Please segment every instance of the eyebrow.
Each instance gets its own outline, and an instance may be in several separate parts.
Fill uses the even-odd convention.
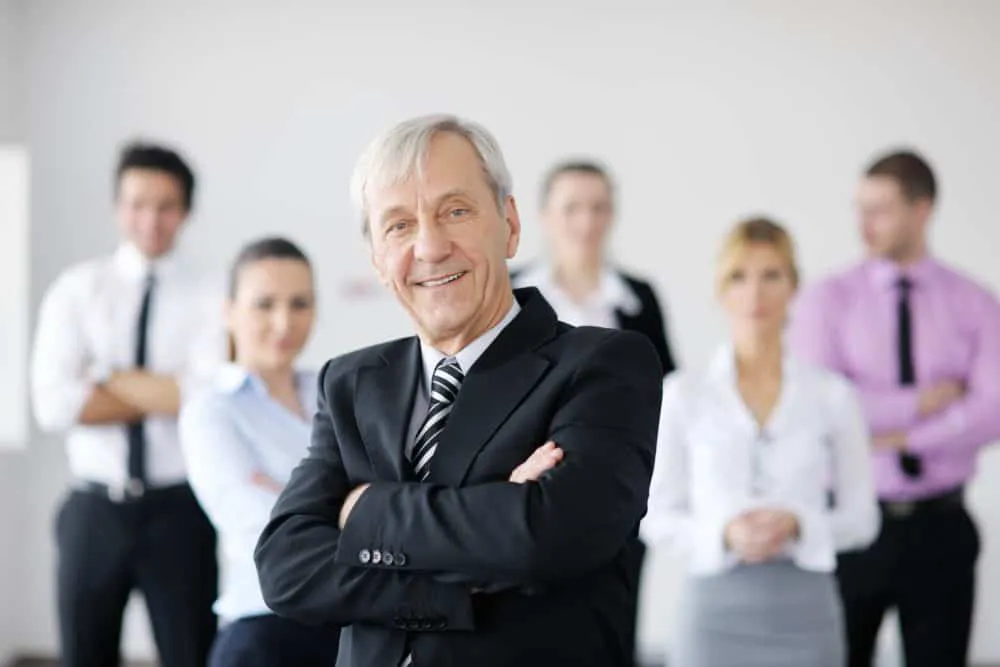
[[[379,219],[379,226],[384,228],[389,223],[391,219],[398,215],[407,213],[407,208],[402,205],[396,205],[382,213]]]
[[[472,199],[472,195],[468,192],[460,188],[455,188],[444,193],[437,198],[437,202],[439,203],[451,198],[460,197],[468,199]]]
[[[435,206],[440,206],[440,204],[450,199],[456,198],[473,199],[472,195],[468,191],[461,188],[454,188],[443,193],[435,198]],[[386,210],[380,217],[379,221],[380,227],[385,227],[391,219],[397,215],[408,213],[408,208],[403,205],[396,205]]]

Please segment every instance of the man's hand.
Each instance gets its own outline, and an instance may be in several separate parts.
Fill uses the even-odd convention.
[[[102,385],[107,391],[146,414],[159,414],[176,415],[180,406],[180,393],[177,381],[171,376],[152,373],[141,369],[135,369],[114,372]]]
[[[274,493],[279,493],[283,490],[283,486],[271,477],[260,471],[256,471],[251,474],[250,482],[254,485]]]
[[[724,538],[727,546],[738,555],[744,563],[760,563],[771,559],[778,555],[787,543],[797,537],[799,532],[799,524],[794,514],[783,510],[759,509],[744,513],[729,523],[724,532]]]
[[[881,451],[900,452],[906,452],[907,448],[907,438],[905,432],[891,432],[874,437],[872,441],[872,446],[877,450]]]
[[[370,485],[366,483],[354,488],[347,496],[343,504],[339,514],[339,528],[343,530],[354,506],[367,488]]]
[[[955,380],[947,380],[936,384],[921,391],[919,395],[919,415],[924,416],[934,414],[943,410],[956,401],[964,397],[966,390],[964,382]]]
[[[542,474],[555,467],[563,459],[563,452],[554,441],[549,441],[537,449],[521,464],[510,474],[509,482],[521,484],[531,481],[537,481]]]

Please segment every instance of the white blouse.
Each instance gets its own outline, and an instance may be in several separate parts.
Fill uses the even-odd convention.
[[[728,522],[753,508],[775,508],[792,512],[798,518],[800,537],[787,545],[784,554],[805,570],[834,571],[836,552],[865,547],[875,539],[881,524],[870,461],[870,438],[859,402],[847,381],[834,373],[785,357],[781,394],[765,428],[761,428],[739,395],[732,348],[727,346],[718,353],[706,373],[677,372],[665,379],[656,458],[647,512],[641,534],[650,544],[665,543],[688,556],[689,571],[701,575],[718,573],[735,565],[739,558],[725,547],[723,533]],[[835,500],[831,508],[829,498],[831,491]]]

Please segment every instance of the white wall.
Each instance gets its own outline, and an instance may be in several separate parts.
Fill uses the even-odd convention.
[[[23,532],[20,508],[23,487],[21,471],[24,464],[23,458],[5,450],[14,443],[0,443],[0,600],[5,601],[0,606],[0,664],[4,663],[15,643],[15,621],[17,617],[16,601],[22,599],[20,549],[18,543]],[[7,143],[16,141],[20,135],[16,97],[18,90],[17,32],[19,16],[10,0],[0,0],[0,147]],[[2,213],[0,213],[0,237],[5,237],[10,230]],[[17,408],[12,405],[0,405],[0,410]],[[0,417],[0,421],[10,421]]]
[[[506,150],[526,220],[524,258],[538,252],[540,240],[533,213],[537,179],[552,159],[585,151],[609,160],[620,178],[623,207],[615,245],[621,261],[655,279],[669,302],[672,334],[683,364],[702,361],[723,332],[711,298],[712,261],[720,236],[734,219],[749,212],[766,211],[787,221],[798,237],[807,278],[858,257],[850,195],[857,173],[874,152],[903,141],[926,150],[941,174],[943,195],[934,243],[940,254],[1000,289],[1000,229],[995,223],[995,174],[1000,173],[1000,40],[1000,3],[963,1],[686,3],[564,3],[565,7],[522,9],[454,0],[449,12],[382,0],[349,10],[300,1],[247,8],[244,3],[22,2],[26,93],[22,109],[26,136],[33,154],[33,305],[58,271],[70,263],[110,248],[115,236],[108,211],[110,176],[116,145],[135,132],[176,141],[191,153],[202,179],[198,214],[187,235],[187,249],[204,262],[224,263],[242,239],[277,230],[305,242],[319,265],[322,319],[309,356],[314,360],[406,331],[406,321],[388,299],[351,300],[346,285],[369,272],[346,195],[349,170],[363,143],[384,124],[411,114],[445,109],[474,117],[495,131]],[[23,465],[23,490],[12,494],[0,485],[0,507],[19,506],[31,530],[19,546],[27,589],[16,633],[27,647],[55,647],[50,516],[67,479],[58,440],[36,437]],[[1000,635],[985,630],[1000,625],[1000,568],[996,543],[1000,531],[1000,461],[995,453],[984,461],[973,499],[986,534],[975,656],[1000,661]],[[663,646],[673,618],[676,564],[658,553],[647,581],[642,629],[646,647]],[[150,647],[142,623],[133,624],[128,643],[135,654]]]

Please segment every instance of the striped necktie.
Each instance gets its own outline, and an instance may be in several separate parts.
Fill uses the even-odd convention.
[[[430,402],[427,414],[417,434],[410,458],[416,477],[421,481],[427,481],[430,469],[430,464],[465,375],[454,358],[445,358],[438,363],[433,373],[430,390]]]
[[[432,375],[430,391],[430,404],[426,415],[417,434],[410,458],[415,475],[421,482],[426,481],[429,475],[430,464],[462,383],[464,375],[457,361],[453,358],[445,358],[438,363]],[[399,667],[413,667],[412,653],[408,652]]]

